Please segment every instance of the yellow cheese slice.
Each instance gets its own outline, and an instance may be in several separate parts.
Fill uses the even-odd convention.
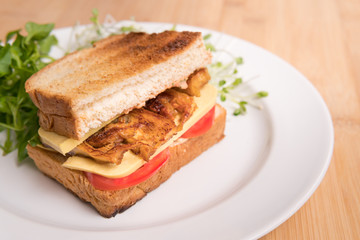
[[[72,169],[84,171],[94,173],[108,177],[114,177],[118,178],[122,177],[127,176],[134,172],[144,164],[147,163],[143,159],[139,157],[130,151],[125,153],[121,164],[117,165],[110,163],[103,163],[101,164],[89,158],[82,157],[76,156],[70,157],[62,166]]]
[[[89,158],[83,157],[70,157],[67,161],[63,163],[63,166],[72,169],[95,173],[109,178],[117,178],[125,176],[123,172],[127,172],[129,174],[136,170],[135,167],[130,169],[129,166],[136,166],[140,167],[141,165],[145,163],[141,158],[136,157],[133,153],[131,159],[127,159],[127,156],[124,156],[122,163],[118,165],[112,164],[106,164],[95,161]],[[183,129],[175,135],[167,142],[160,147],[154,154],[152,157],[155,156],[169,146],[175,141],[193,125],[205,115],[214,105],[216,101],[217,92],[216,88],[209,84],[206,84],[201,90],[201,97],[195,97],[195,101],[198,107],[188,121],[184,123]],[[124,161],[128,166],[122,166]],[[128,167],[129,169],[128,171],[123,170]],[[143,163],[140,165],[140,159]]]
[[[87,139],[89,137],[111,122],[114,118],[102,124],[100,127],[92,129],[88,132],[79,140],[73,139],[63,136],[57,134],[53,132],[45,131],[44,129],[40,128],[39,127],[38,133],[40,137],[42,143],[49,146],[54,149],[60,153],[64,155],[72,150],[77,146]]]

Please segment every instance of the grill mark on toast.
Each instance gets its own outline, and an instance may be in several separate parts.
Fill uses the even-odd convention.
[[[175,32],[165,32],[161,34],[152,34],[148,35],[143,33],[131,33],[125,36],[115,40],[97,49],[96,55],[89,53],[87,58],[98,58],[98,56],[107,56],[96,60],[92,61],[89,67],[91,69],[101,69],[98,71],[91,71],[81,76],[88,79],[86,84],[82,84],[81,87],[74,87],[69,92],[80,94],[87,94],[99,88],[100,85],[104,84],[109,85],[122,80],[139,74],[153,66],[162,62],[164,62],[171,57],[176,55],[185,50],[197,39],[200,33],[195,33],[185,32],[181,33]],[[74,79],[77,74],[77,71],[71,74]],[[108,72],[107,69],[114,69],[118,69],[115,71]],[[115,47],[117,50],[113,51]]]

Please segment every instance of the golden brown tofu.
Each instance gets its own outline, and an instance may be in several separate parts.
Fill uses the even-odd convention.
[[[187,80],[187,85],[189,86],[185,89],[176,89],[179,91],[189,94],[190,96],[194,96],[199,97],[200,95],[200,90],[210,79],[211,78],[208,72],[207,68],[202,68],[198,70],[197,70],[192,74],[191,74]]]
[[[84,142],[78,146],[78,150],[95,159],[100,161],[109,162],[120,164],[124,154],[126,151],[130,150],[142,157],[144,160],[148,160],[160,144],[170,138],[174,134],[175,128],[175,124],[170,119],[150,111],[142,108],[143,109],[136,109],[125,115],[121,116],[95,134],[90,137]]]
[[[184,93],[178,91],[174,89],[169,89],[159,95],[155,98],[147,101],[145,108],[157,113],[167,118],[173,120],[177,127],[179,132],[182,128],[183,123],[187,121],[188,119],[196,109],[196,105],[194,102],[192,97]]]

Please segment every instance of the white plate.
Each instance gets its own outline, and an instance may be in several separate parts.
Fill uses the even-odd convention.
[[[212,39],[217,48],[222,48],[244,58],[245,63],[240,70],[245,79],[257,75],[257,79],[250,84],[253,89],[269,91],[269,96],[263,100],[264,110],[250,109],[246,116],[234,117],[229,114],[226,130],[226,138],[173,176],[159,188],[125,212],[110,219],[101,218],[93,208],[79,200],[61,186],[40,173],[31,162],[16,166],[15,154],[0,158],[0,239],[23,239],[28,237],[40,239],[102,239],[253,239],[264,235],[286,220],[304,204],[320,183],[330,162],[333,146],[333,130],[331,118],[326,106],[319,94],[306,78],[291,66],[276,56],[246,41],[210,30],[186,26],[177,26],[178,30],[190,30],[201,31],[205,34],[212,33]],[[158,31],[171,28],[171,24],[140,23],[147,31]],[[70,32],[69,28],[55,31],[62,43],[66,43]]]

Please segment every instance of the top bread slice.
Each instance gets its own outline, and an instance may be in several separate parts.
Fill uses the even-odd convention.
[[[204,67],[211,62],[211,54],[206,50],[200,32],[184,32],[166,31],[161,33],[150,34],[144,33],[134,33],[112,36],[98,42],[91,48],[81,50],[68,55],[44,68],[27,80],[25,87],[35,105],[39,108],[40,126],[48,131],[53,131],[61,135],[75,139],[79,139],[92,128],[98,127],[104,122],[109,120],[122,113],[126,113],[135,108],[141,107],[150,99],[169,88],[181,85],[191,73],[200,68]]]

